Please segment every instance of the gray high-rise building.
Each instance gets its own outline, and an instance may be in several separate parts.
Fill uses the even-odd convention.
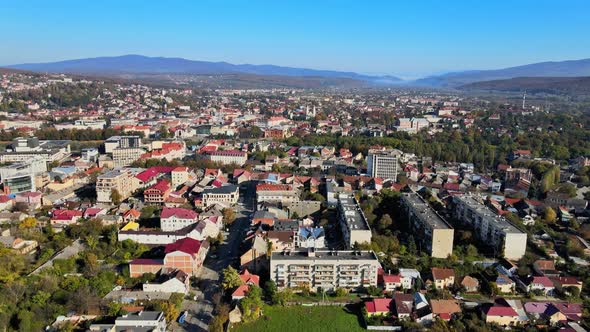
[[[367,162],[367,175],[373,177],[377,177],[394,181],[396,181],[399,168],[399,160],[403,154],[400,150],[392,149],[386,150],[372,149],[368,151]]]

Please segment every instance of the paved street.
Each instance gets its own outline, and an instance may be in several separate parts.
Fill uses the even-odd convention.
[[[253,186],[250,186],[243,194],[238,205],[234,208],[236,212],[236,219],[231,227],[229,232],[224,232],[225,239],[216,251],[211,251],[208,256],[201,271],[199,284],[200,288],[193,290],[197,297],[197,301],[191,300],[185,300],[183,303],[183,309],[189,312],[184,324],[180,325],[175,323],[171,327],[172,331],[208,331],[208,325],[212,318],[213,304],[213,295],[219,291],[220,277],[220,273],[223,269],[232,264],[239,258],[241,241],[250,224],[250,217],[255,201],[255,192]]]

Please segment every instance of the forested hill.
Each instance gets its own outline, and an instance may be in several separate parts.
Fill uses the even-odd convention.
[[[464,85],[458,88],[468,91],[479,90],[500,91],[507,92],[521,92],[526,91],[530,93],[545,93],[556,94],[579,95],[590,95],[590,77],[519,77],[517,78],[477,82]]]

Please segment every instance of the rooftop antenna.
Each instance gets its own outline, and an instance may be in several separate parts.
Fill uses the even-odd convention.
[[[522,108],[523,110],[525,109],[526,97],[526,89],[524,92],[522,104]]]

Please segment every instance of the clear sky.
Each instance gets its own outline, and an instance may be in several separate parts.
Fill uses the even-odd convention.
[[[453,70],[489,69],[545,61],[590,58],[590,0],[584,0],[460,0],[349,1],[313,0],[173,1],[87,0],[57,1],[0,0],[0,65],[33,62],[42,62],[89,57],[131,54],[178,57],[196,60],[223,61],[235,63],[271,64],[322,69],[346,70],[368,73],[390,74],[411,77]]]

